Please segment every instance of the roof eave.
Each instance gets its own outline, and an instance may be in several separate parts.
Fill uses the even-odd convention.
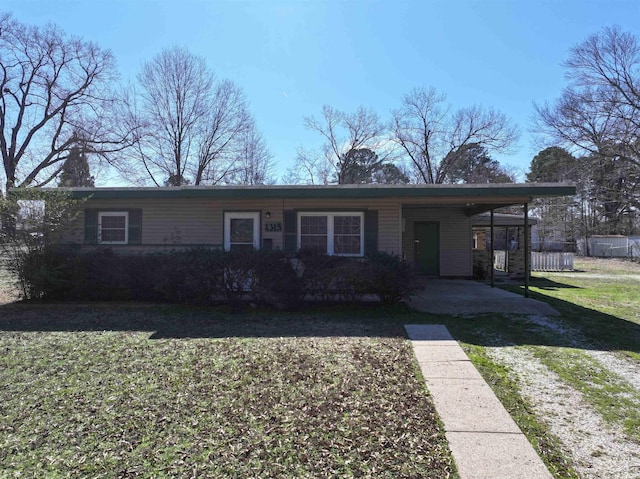
[[[126,199],[159,198],[210,198],[231,199],[236,198],[259,199],[294,199],[298,198],[313,199],[327,199],[332,198],[345,199],[402,198],[462,198],[471,197],[478,198],[491,197],[512,198],[558,196],[571,196],[576,194],[575,186],[567,184],[527,184],[445,185],[355,185],[304,186],[269,186],[249,187],[245,186],[205,187],[133,188],[126,187],[118,188],[57,188],[51,190],[68,192],[75,198],[111,199],[115,198]]]

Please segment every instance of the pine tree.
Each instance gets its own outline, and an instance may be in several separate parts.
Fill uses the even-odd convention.
[[[75,146],[70,152],[62,167],[58,186],[63,187],[94,187],[94,178],[90,173],[89,164],[85,153]]]

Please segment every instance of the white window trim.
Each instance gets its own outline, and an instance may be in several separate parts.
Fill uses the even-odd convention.
[[[229,251],[231,247],[230,228],[231,219],[253,219],[254,221],[253,225],[254,249],[260,249],[260,212],[224,212],[224,249]]]
[[[97,234],[98,238],[98,244],[128,244],[129,220],[129,213],[126,211],[99,211],[98,214],[98,230]],[[125,216],[125,237],[124,241],[102,241],[102,217],[111,217],[113,216]]]
[[[344,212],[330,212],[315,211],[311,212],[297,212],[297,249],[301,250],[301,217],[306,216],[322,216],[327,217],[327,254],[331,255],[347,257],[360,257],[364,256],[364,212],[360,211]],[[337,216],[356,216],[360,217],[360,252],[357,254],[334,254],[334,218]]]

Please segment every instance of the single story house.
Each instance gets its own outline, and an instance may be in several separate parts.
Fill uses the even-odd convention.
[[[565,184],[524,184],[403,185],[255,186],[191,186],[156,188],[121,187],[59,189],[70,192],[74,198],[84,199],[82,215],[65,240],[89,248],[106,246],[125,254],[197,246],[217,247],[228,249],[255,248],[276,248],[293,253],[302,248],[310,248],[332,255],[359,257],[377,251],[400,255],[415,264],[423,274],[436,277],[472,278],[473,272],[473,225],[477,215],[510,205],[528,205],[534,198],[573,195],[576,187]]]

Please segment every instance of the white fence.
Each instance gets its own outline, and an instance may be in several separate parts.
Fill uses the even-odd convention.
[[[494,269],[500,271],[507,271],[507,251],[501,250],[494,250]]]
[[[574,253],[550,252],[531,252],[531,271],[573,271],[574,267]]]
[[[544,271],[548,272],[569,271],[574,271],[574,253],[552,252],[531,252],[531,271]],[[500,250],[494,251],[494,268],[499,271],[507,271],[508,251]]]

